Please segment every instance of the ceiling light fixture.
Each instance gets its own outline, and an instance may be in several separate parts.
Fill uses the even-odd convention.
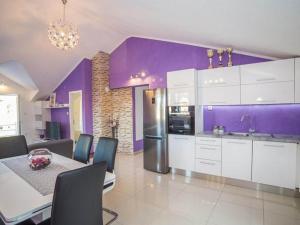
[[[66,21],[65,16],[65,10],[67,2],[67,0],[62,0],[63,6],[63,18],[57,21],[50,23],[48,30],[48,36],[51,43],[53,45],[60,49],[64,50],[68,50],[73,48],[78,45],[79,39],[78,31],[76,27]]]

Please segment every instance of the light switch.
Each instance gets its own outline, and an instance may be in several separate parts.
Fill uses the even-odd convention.
[[[214,110],[213,109],[213,106],[209,106],[206,108],[210,111]]]

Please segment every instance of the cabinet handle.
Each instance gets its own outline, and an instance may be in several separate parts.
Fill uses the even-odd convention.
[[[216,140],[199,140],[200,142],[204,141],[205,142],[216,142]]]
[[[206,147],[200,147],[200,149],[209,150],[218,150],[220,149]]]
[[[225,104],[227,102],[223,101],[211,101],[210,104]]]
[[[200,161],[199,163],[202,164],[214,166],[212,165],[216,165],[216,163],[213,163]]]
[[[272,81],[277,79],[274,78],[259,78],[261,79],[257,79],[255,80],[259,82],[262,81]]]
[[[182,140],[188,140],[188,138],[185,138],[181,137],[183,138],[176,137],[173,139]]]
[[[239,144],[244,145],[248,143],[242,142],[236,142],[230,141],[226,143],[233,144]]]
[[[280,148],[284,148],[284,145],[274,145],[268,144],[264,144],[265,147],[271,147]]]
[[[180,84],[175,84],[173,85],[177,87],[181,87],[190,86],[188,84],[184,83]]]

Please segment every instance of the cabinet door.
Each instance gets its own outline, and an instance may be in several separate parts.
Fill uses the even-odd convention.
[[[244,84],[255,84],[272,82],[289,81],[294,81],[294,59],[289,59],[285,60],[279,60],[260,63],[251,64],[245,65],[240,66],[241,72],[241,83]]]
[[[194,87],[190,87],[188,88],[174,88],[168,89],[168,105],[171,106],[184,106],[195,105],[195,92]]]
[[[229,86],[225,87],[217,87],[199,88],[198,91],[198,104],[201,105],[238,105],[241,103],[240,96],[240,86]]]
[[[167,88],[179,88],[195,86],[195,78],[196,70],[194,69],[186,69],[188,70],[183,70],[168,72],[167,75]]]
[[[300,103],[300,58],[296,58],[298,59],[295,59],[295,103]]]
[[[169,141],[168,145],[169,153],[169,163],[170,167],[185,170],[190,171],[194,170],[195,158],[195,138],[194,136],[172,135],[168,135],[168,139]]]
[[[247,140],[227,139],[222,139],[222,176],[232,178],[244,180],[251,181],[252,151],[252,140]]]
[[[253,161],[252,180],[255,182],[271,185],[287,188],[294,189],[296,186],[296,160],[297,144],[291,143],[272,142],[258,141],[253,141]]]
[[[292,81],[290,82],[267,83],[263,84],[245,85],[241,85],[241,103],[244,104],[273,104],[290,103],[294,103],[294,82]]]
[[[199,70],[198,73],[198,87],[206,87],[225,86],[240,85],[240,78],[239,67],[237,66],[235,67],[228,67],[212,69],[204,70]]]

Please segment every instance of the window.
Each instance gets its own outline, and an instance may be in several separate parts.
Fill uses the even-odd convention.
[[[19,129],[18,102],[18,96],[16,95],[0,95],[0,137],[6,136],[10,136],[19,135]]]

